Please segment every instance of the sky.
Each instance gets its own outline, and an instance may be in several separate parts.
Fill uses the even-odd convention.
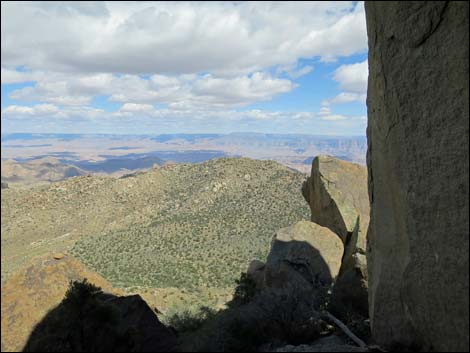
[[[367,58],[367,37],[363,2],[124,2],[15,2],[1,1],[1,111],[2,133],[26,132],[39,133],[103,133],[126,134],[200,133],[258,132],[267,133],[297,133],[321,135],[365,135],[367,121],[366,98],[368,69]]]

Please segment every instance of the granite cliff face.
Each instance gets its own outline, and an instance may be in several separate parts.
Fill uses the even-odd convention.
[[[449,351],[468,351],[469,347],[469,83],[469,2],[404,2],[366,2],[366,12],[369,47],[368,121],[368,151],[369,193],[371,205],[371,220],[368,237],[369,300],[372,334],[379,344],[390,346],[396,343],[411,346],[418,346],[422,350]]]

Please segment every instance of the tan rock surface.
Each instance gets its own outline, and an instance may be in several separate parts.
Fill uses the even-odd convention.
[[[59,261],[55,258],[57,254],[48,255],[33,259],[29,264],[14,274],[2,285],[1,292],[1,343],[2,351],[21,351],[33,329],[49,311],[59,304],[64,297],[70,281],[87,278],[90,282],[100,287],[106,292],[120,294],[118,290],[114,289],[104,278],[86,268],[78,261],[69,255],[62,257]]]
[[[366,2],[366,13],[369,44],[368,125],[368,144],[369,189],[371,204],[371,223],[368,237],[370,249],[368,253],[370,314],[373,337],[382,345],[398,344],[419,346],[422,351],[469,351],[469,8],[469,3],[455,1],[403,2],[399,1],[379,2]]]
[[[318,282],[323,285],[328,285],[335,279],[339,272],[343,253],[343,244],[337,235],[327,228],[308,221],[301,221],[293,225],[279,230],[273,239],[270,253],[269,253],[265,268],[265,282],[268,287],[283,287],[290,284],[296,285],[297,284],[303,285],[309,283]]]
[[[311,220],[334,231],[343,241],[345,245],[345,251],[339,277],[333,291],[332,308],[339,316],[352,310],[364,316],[368,316],[367,269],[367,262],[365,257],[366,249],[366,239],[370,212],[367,185],[367,171],[365,167],[328,156],[318,156],[313,160],[311,174],[303,187],[303,193],[311,209]]]

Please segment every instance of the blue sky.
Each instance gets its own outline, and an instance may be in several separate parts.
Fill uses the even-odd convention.
[[[2,50],[1,105],[2,133],[21,132],[94,133],[130,133],[141,134],[255,131],[269,133],[301,133],[335,135],[366,135],[367,43],[363,2],[259,3],[187,3],[143,2],[130,4],[110,2],[66,3],[2,3]]]

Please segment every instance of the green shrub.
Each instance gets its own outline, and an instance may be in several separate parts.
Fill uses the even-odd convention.
[[[255,281],[246,273],[241,273],[240,279],[236,279],[236,285],[232,301],[230,303],[231,306],[241,305],[246,304],[251,301],[255,294],[257,290]]]
[[[64,303],[69,303],[75,306],[80,306],[86,303],[90,299],[97,295],[102,293],[101,287],[98,287],[91,283],[85,278],[81,281],[70,281],[69,286],[66,292],[64,299]]]
[[[179,333],[193,332],[199,329],[208,321],[214,318],[217,312],[213,309],[208,307],[203,306],[198,309],[199,310],[193,311],[186,309],[182,311],[177,311],[167,316],[164,320],[165,324],[172,327]]]

